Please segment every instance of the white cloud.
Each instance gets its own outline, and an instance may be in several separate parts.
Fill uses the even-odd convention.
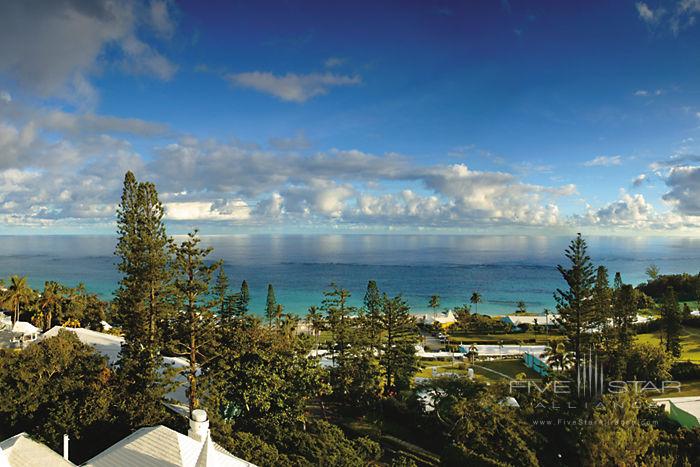
[[[167,219],[176,220],[235,221],[248,220],[251,215],[251,209],[245,201],[241,200],[235,200],[216,203],[211,201],[168,202],[164,204]]]
[[[647,23],[654,23],[658,21],[659,17],[663,14],[663,10],[660,10],[655,13],[645,2],[639,2],[635,5],[640,18]]]
[[[0,91],[0,101],[7,103],[8,103],[12,102],[12,98],[9,92],[5,91]]]
[[[165,38],[171,38],[175,32],[176,24],[172,16],[172,6],[168,1],[162,0],[152,0],[150,4],[149,15],[150,22],[154,30],[161,36]]]
[[[141,3],[127,0],[99,0],[87,2],[76,0],[37,0],[20,2],[0,2],[0,72],[10,76],[23,86],[43,96],[55,96],[75,100],[79,103],[94,101],[96,92],[90,83],[89,78],[107,64],[103,51],[108,47],[114,47],[117,62],[131,72],[149,74],[165,80],[171,77],[175,67],[169,60],[139,38],[140,30],[146,23],[140,19],[147,14],[146,9]]]
[[[634,187],[638,187],[642,185],[645,181],[648,181],[648,177],[647,174],[640,174],[633,180],[632,184]]]
[[[666,184],[670,189],[662,198],[669,203],[682,215],[695,216],[700,216],[700,166],[694,165],[682,165],[671,168],[665,180]]]
[[[314,73],[305,75],[292,73],[278,76],[268,72],[255,71],[227,75],[226,79],[232,84],[236,86],[254,89],[260,92],[272,95],[282,100],[301,103],[306,101],[313,97],[327,94],[332,87],[357,85],[361,83],[361,78],[357,75],[352,76],[329,73]]]
[[[583,163],[583,166],[588,167],[603,167],[618,166],[622,164],[622,157],[618,155],[614,156],[598,156],[590,160]]]

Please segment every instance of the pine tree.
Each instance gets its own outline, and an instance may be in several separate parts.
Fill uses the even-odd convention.
[[[238,316],[242,316],[248,313],[250,298],[249,286],[246,280],[243,280],[241,285],[240,292],[238,295],[237,314]]]
[[[382,300],[381,318],[382,328],[382,353],[380,359],[380,364],[383,368],[385,380],[384,393],[388,395],[393,393],[397,390],[408,388],[413,377],[418,368],[418,364],[415,354],[415,345],[420,341],[415,319],[410,313],[410,308],[400,296],[389,299],[385,294]]]
[[[609,318],[611,317],[612,297],[612,292],[609,285],[608,269],[604,266],[599,266],[596,273],[596,278],[595,285],[593,289],[593,302],[594,314],[592,322],[597,331],[593,334],[594,343],[601,344],[605,341],[607,333]]]
[[[579,233],[566,250],[565,255],[570,262],[569,269],[558,264],[557,268],[569,287],[565,290],[558,289],[554,295],[556,300],[561,322],[574,350],[574,357],[575,371],[578,372],[585,344],[587,343],[587,332],[593,318],[593,309],[591,301],[594,281],[593,267],[590,258],[587,253],[587,246],[586,242]]]
[[[272,284],[268,284],[267,296],[266,301],[265,315],[268,320],[269,327],[272,327],[272,322],[276,315],[277,309],[276,304],[277,306],[274,290]]]
[[[634,288],[631,285],[622,283],[621,277],[616,276],[617,289],[614,292],[614,299],[611,311],[612,325],[608,332],[608,338],[606,344],[606,351],[608,355],[608,370],[610,374],[617,378],[621,378],[625,376],[627,363],[634,341],[634,329],[633,325],[636,318],[636,297]]]
[[[188,385],[189,412],[191,416],[193,410],[199,408],[198,383],[198,373],[209,361],[213,357],[215,344],[216,331],[215,327],[216,319],[212,311],[213,306],[218,304],[218,300],[211,301],[208,297],[212,275],[216,269],[220,267],[220,263],[206,265],[206,258],[211,252],[212,248],[203,248],[199,246],[200,240],[195,229],[176,249],[174,265],[175,275],[175,286],[178,302],[184,308],[178,319],[182,339],[178,346],[179,353],[189,359],[189,365],[187,373]]]
[[[666,339],[666,350],[675,357],[680,357],[681,353],[680,333],[681,327],[681,320],[679,306],[673,287],[669,286],[664,294],[661,312],[664,332]]]
[[[221,261],[218,268],[218,273],[216,277],[216,281],[213,288],[219,307],[219,312],[221,316],[227,314],[227,301],[229,284],[229,280],[224,268],[224,263]]]
[[[124,332],[125,341],[121,349],[118,375],[124,398],[122,410],[131,418],[129,422],[132,427],[158,423],[162,410],[160,402],[165,392],[164,383],[159,371],[162,364],[160,351],[164,344],[161,332],[172,310],[168,301],[171,275],[169,269],[171,241],[166,233],[163,221],[164,209],[158,198],[155,186],[151,183],[137,181],[132,172],[126,172],[122,196],[117,211],[117,229],[119,237],[115,252],[120,258],[118,269],[122,275],[114,301],[116,320]],[[139,411],[133,411],[133,406],[139,406]]]
[[[377,348],[378,344],[381,324],[380,321],[381,319],[382,297],[376,282],[375,280],[368,281],[366,292],[363,301],[366,314],[365,315],[365,319],[369,335],[370,344]]]

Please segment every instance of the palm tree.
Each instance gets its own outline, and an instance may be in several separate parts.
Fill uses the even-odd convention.
[[[2,296],[2,301],[3,305],[11,309],[12,313],[12,322],[13,326],[19,319],[20,312],[22,305],[29,305],[33,292],[27,285],[26,277],[20,277],[14,274],[10,279],[10,285]]]
[[[319,340],[320,334],[323,328],[323,317],[320,313],[315,305],[309,306],[308,312],[306,318],[307,325],[311,330],[315,338],[315,342],[316,354],[318,354],[319,344]]]
[[[549,316],[551,313],[549,309],[545,308],[544,310],[545,320],[545,325],[546,335],[548,335],[549,323],[548,318],[549,320]]]
[[[551,345],[545,349],[545,360],[549,365],[553,367],[558,367],[561,371],[571,360],[571,356],[566,350],[566,348],[563,342],[559,342],[555,346]]]
[[[470,356],[472,364],[474,364],[475,357],[478,355],[478,349],[475,343],[474,343],[469,347],[468,351],[468,355]]]
[[[471,303],[475,305],[475,314],[478,314],[478,304],[482,302],[482,296],[478,291],[474,291],[471,296],[470,301]]]
[[[440,296],[438,295],[432,295],[430,298],[429,303],[429,307],[435,310],[440,307]]]
[[[42,293],[38,303],[38,307],[41,313],[42,319],[41,325],[45,332],[47,330],[51,327],[53,317],[60,306],[63,299],[61,295],[57,284],[52,282],[46,282]]]

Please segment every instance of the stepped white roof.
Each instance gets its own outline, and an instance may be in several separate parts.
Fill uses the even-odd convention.
[[[124,341],[123,337],[82,328],[75,328],[69,327],[55,326],[43,334],[42,338],[48,338],[57,336],[61,330],[69,331],[75,334],[82,343],[92,346],[101,354],[107,357],[110,364],[114,364],[118,359],[121,346]]]
[[[22,321],[18,321],[13,324],[12,331],[14,333],[20,333],[26,336],[29,335],[33,335],[40,334],[41,330],[28,322]]]
[[[145,467],[168,466],[198,467],[217,466],[225,467],[248,466],[255,465],[234,456],[208,438],[203,443],[164,426],[142,428],[88,461],[85,465],[93,467],[119,467],[132,465]]]
[[[74,464],[66,460],[60,455],[41,443],[34,441],[25,433],[21,433],[17,435],[0,442],[0,467],[23,467],[74,466]]]

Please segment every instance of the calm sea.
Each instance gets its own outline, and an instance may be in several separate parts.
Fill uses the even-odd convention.
[[[310,304],[320,305],[323,291],[332,281],[350,290],[355,304],[360,304],[368,280],[375,279],[382,290],[390,294],[402,294],[416,312],[426,310],[429,297],[435,293],[441,296],[443,306],[448,307],[467,302],[472,292],[477,289],[485,299],[478,312],[500,314],[514,311],[516,301],[523,300],[532,312],[555,306],[552,296],[555,289],[564,286],[555,266],[564,262],[563,251],[570,237],[411,235],[237,235],[204,237],[204,243],[214,248],[213,259],[224,259],[231,282],[237,286],[246,278],[251,289],[253,311],[260,312],[264,306],[267,284],[274,284],[278,302],[283,304],[287,312],[304,313]],[[56,280],[71,286],[83,281],[89,290],[109,298],[119,279],[113,254],[115,238],[106,236],[1,236],[0,241],[0,276],[26,275],[32,287],[41,288],[45,280]],[[611,272],[620,271],[625,282],[636,284],[645,280],[644,269],[651,263],[658,265],[663,273],[691,272],[696,275],[700,269],[700,238],[658,237],[588,237],[589,249],[595,263],[606,265]]]

